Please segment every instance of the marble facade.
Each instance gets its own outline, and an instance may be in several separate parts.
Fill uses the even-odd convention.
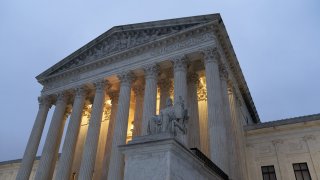
[[[222,20],[219,14],[206,15],[120,26],[112,28],[39,75],[37,79],[43,86],[39,99],[39,109],[19,170],[12,176],[19,180],[34,179],[38,180],[49,179],[79,179],[83,180],[94,179],[135,179],[128,176],[128,172],[134,173],[134,169],[138,170],[147,160],[139,155],[141,160],[127,161],[133,157],[130,142],[134,142],[136,138],[148,136],[148,121],[165,107],[165,101],[168,97],[172,97],[175,103],[181,97],[188,112],[187,136],[183,145],[171,139],[166,146],[171,148],[160,152],[171,164],[171,168],[182,172],[187,170],[190,174],[181,179],[191,178],[195,174],[202,179],[215,179],[216,175],[204,166],[201,170],[201,162],[195,159],[188,149],[197,148],[233,180],[245,180],[253,177],[248,162],[251,156],[247,145],[248,131],[244,131],[243,127],[261,123]],[[45,143],[40,159],[35,161],[37,151],[49,110],[54,105],[54,111]],[[149,153],[150,161],[156,163],[158,154]],[[65,139],[61,139],[65,124],[68,124]],[[180,156],[170,151],[173,147],[181,152]],[[62,146],[61,155],[58,159],[58,149]],[[184,158],[183,167],[177,167]],[[160,143],[154,142],[157,147],[161,149]],[[134,174],[141,179],[141,174]],[[39,164],[35,170],[35,164]],[[135,165],[135,168],[128,168]],[[190,172],[191,167],[195,168]]]

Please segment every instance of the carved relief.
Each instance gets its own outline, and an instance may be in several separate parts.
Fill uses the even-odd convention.
[[[103,117],[102,122],[107,121],[111,120],[110,119],[111,114],[111,110],[110,105],[109,107],[106,103],[105,106],[103,114],[104,116],[103,115],[104,119]]]
[[[49,106],[49,109],[52,105],[52,99],[48,96],[39,96],[38,98],[39,106],[42,107]]]
[[[221,57],[220,53],[219,53],[217,48],[216,47],[214,48],[207,48],[202,50],[203,55],[205,64],[208,63],[212,62],[217,63],[219,63]]]
[[[169,53],[172,52],[191,46],[204,42],[209,41],[215,39],[215,37],[213,33],[207,33],[195,38],[190,38],[183,41],[179,43],[175,43],[162,48],[158,50],[153,51],[151,54],[152,56],[156,56]]]
[[[128,85],[130,86],[132,82],[136,79],[136,76],[131,72],[125,72],[120,74],[119,73],[118,77],[121,83],[121,85]]]
[[[109,81],[102,79],[103,80],[99,80],[93,83],[96,90],[97,91],[104,91],[105,89],[110,87],[110,85]]]
[[[92,104],[91,103],[90,105],[88,101],[86,101],[84,108],[82,112],[82,116],[88,116],[86,117],[90,118],[90,116],[92,108]]]
[[[172,64],[173,62],[174,72],[181,71],[186,71],[187,69],[187,60],[185,56],[181,55],[182,56],[176,56],[171,59]]]
[[[67,84],[81,80],[80,75],[78,74],[95,69],[114,62],[121,58],[127,58],[129,54],[120,54],[111,57],[107,59],[100,59],[96,63],[91,63],[78,69],[55,76],[42,81],[44,85],[43,91],[52,89],[63,86]],[[140,54],[140,58],[144,59],[169,53],[181,49],[186,48],[197,45],[201,43],[214,40],[215,38],[214,34],[210,32],[200,35],[196,37],[188,37],[188,39],[181,38],[181,42],[169,41],[171,39],[166,39],[162,45],[164,48],[157,50],[152,51],[148,54],[142,54],[146,57],[142,57],[141,51],[149,48],[145,47],[139,51],[133,51],[129,56],[135,56]],[[66,67],[63,64],[63,69],[70,69],[74,67]],[[174,43],[166,46],[166,43],[170,42]],[[56,71],[50,74],[55,74],[58,72]],[[150,48],[155,47],[150,44]],[[79,63],[74,66],[77,66],[81,63]],[[60,72],[65,70],[59,70]],[[81,64],[85,64],[84,62]]]
[[[140,85],[135,85],[133,88],[133,90],[135,94],[136,97],[144,97],[144,86],[139,84]]]
[[[117,91],[109,91],[108,93],[108,97],[109,96],[111,101],[111,105],[113,105],[117,103],[118,103],[119,96],[119,92]]]
[[[144,66],[143,70],[144,68],[145,77],[146,79],[151,78],[157,78],[158,72],[159,74],[160,66],[156,64],[151,64],[149,65]]]
[[[81,86],[76,88],[75,89],[75,97],[78,98],[85,96],[86,96],[87,92],[87,89],[85,87]]]
[[[193,83],[197,85],[198,85],[199,81],[199,77],[197,73],[196,72],[192,72],[187,75],[187,79],[188,83]]]
[[[205,80],[205,77],[201,77],[199,80],[197,92],[198,97],[198,101],[207,101],[207,92]]]
[[[226,81],[228,80],[228,76],[229,76],[226,68],[225,65],[221,64],[219,64],[219,71],[220,79]]]
[[[120,51],[126,50],[133,47],[155,40],[157,38],[183,30],[195,25],[197,24],[190,24],[186,25],[174,26],[167,27],[163,27],[151,28],[140,30],[134,30],[118,32],[113,33],[112,35],[105,38],[98,43],[94,46],[83,52],[78,56],[71,60],[67,63],[61,68],[52,73],[51,74],[60,72],[64,70],[79,66],[84,64],[87,62],[104,57],[104,56],[113,54]]]

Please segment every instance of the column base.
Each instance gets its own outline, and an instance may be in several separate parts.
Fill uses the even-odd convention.
[[[201,160],[181,143],[170,133],[162,133],[164,134],[159,134],[135,137],[134,139],[127,144],[119,146],[120,151],[126,156],[124,175],[124,180],[150,179],[157,180],[169,179],[173,180],[178,179],[190,180],[199,179],[222,180],[223,178],[219,176],[219,174],[209,167]]]

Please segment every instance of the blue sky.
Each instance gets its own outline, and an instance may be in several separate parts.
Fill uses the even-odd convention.
[[[0,137],[0,161],[15,159],[22,157],[38,108],[37,98],[42,88],[34,77],[99,35],[114,26],[126,24],[214,13],[220,13],[227,29],[262,122],[285,118],[319,113],[320,89],[320,0],[292,0],[288,1],[268,0],[219,1],[215,0],[173,0],[151,1],[146,0],[88,1],[19,1],[1,0],[0,5],[0,65],[1,99],[0,112],[1,116]],[[38,153],[40,155],[50,119],[48,118]]]

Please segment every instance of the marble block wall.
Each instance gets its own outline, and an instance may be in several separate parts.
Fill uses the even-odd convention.
[[[174,138],[169,136],[164,136],[153,135],[149,136],[143,136],[137,137],[127,145],[120,146],[121,151],[125,154],[126,160],[125,165],[124,180],[148,179],[159,180],[169,179],[174,180],[182,179],[187,180],[218,180],[222,179],[210,169],[204,165],[204,163],[197,158],[194,154]]]

